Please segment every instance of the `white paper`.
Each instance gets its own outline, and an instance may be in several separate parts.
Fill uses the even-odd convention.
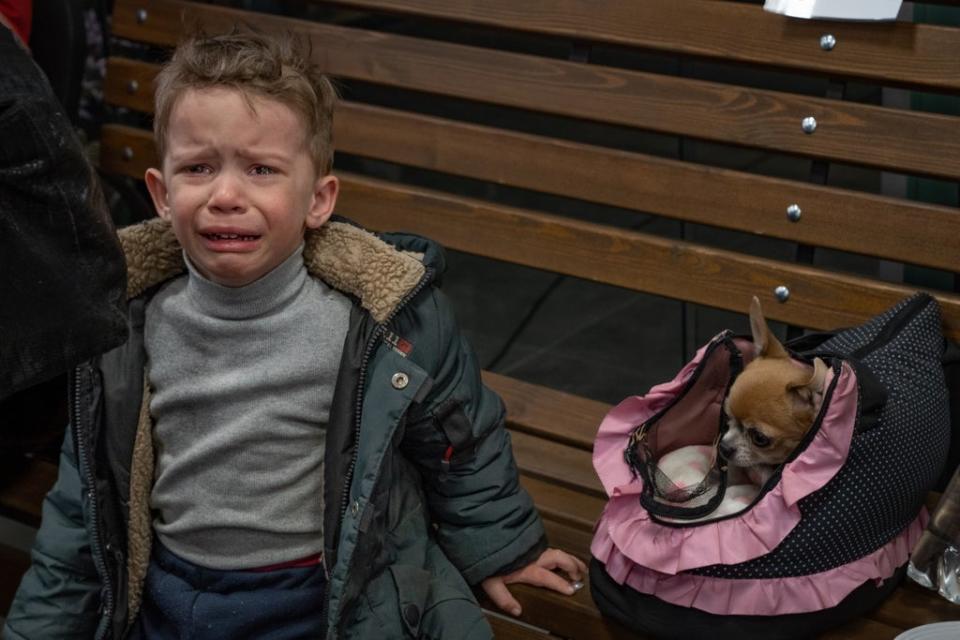
[[[763,10],[796,18],[871,21],[896,20],[903,0],[766,0]]]

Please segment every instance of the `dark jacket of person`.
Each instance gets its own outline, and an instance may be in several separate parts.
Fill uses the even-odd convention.
[[[8,29],[0,25],[0,400],[70,369],[78,363],[114,347],[124,339],[126,328],[124,305],[125,268],[122,254],[97,179],[67,118],[38,67]]]
[[[353,307],[332,404],[326,441],[324,496],[324,562],[330,576],[327,602],[328,638],[490,638],[491,632],[468,585],[528,564],[546,547],[542,524],[527,493],[520,487],[501,400],[482,384],[476,359],[458,331],[449,303],[434,284],[444,265],[440,247],[425,239],[401,234],[378,236],[337,220],[307,235],[304,259],[309,273],[351,297]],[[184,273],[183,254],[167,223],[156,220],[121,231],[129,269],[129,341],[72,373],[72,421],[62,452],[59,479],[44,503],[43,522],[33,550],[33,564],[21,584],[4,628],[8,638],[122,638],[137,613],[153,535],[149,499],[154,476],[148,382],[144,380],[144,309],[160,284]]]

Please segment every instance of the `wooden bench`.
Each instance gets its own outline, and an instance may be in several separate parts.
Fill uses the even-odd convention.
[[[344,184],[338,212],[374,229],[412,231],[432,237],[454,251],[619,288],[625,296],[654,295],[688,303],[692,314],[710,307],[742,314],[752,294],[761,297],[768,317],[799,328],[826,329],[854,325],[887,308],[919,287],[929,290],[942,302],[947,336],[960,340],[960,299],[955,290],[960,267],[960,211],[880,191],[881,171],[902,183],[919,176],[950,185],[960,180],[960,117],[878,104],[879,86],[955,96],[960,90],[960,29],[926,24],[856,24],[795,21],[764,13],[758,3],[711,0],[628,0],[522,3],[509,0],[353,0],[299,3],[302,17],[294,18],[177,0],[116,0],[113,21],[114,55],[108,62],[105,100],[124,110],[101,132],[101,169],[138,181],[155,156],[149,126],[156,61],[192,23],[214,32],[244,21],[264,30],[307,34],[325,71],[342,82],[344,97],[334,122],[338,172]],[[610,404],[487,370],[484,380],[504,398],[522,479],[543,515],[552,543],[588,559],[592,529],[605,501],[590,461],[593,435]],[[497,637],[629,638],[635,636],[600,616],[586,588],[571,598],[521,586],[522,621],[538,631],[493,616]],[[878,610],[823,637],[886,640],[915,625],[960,617],[960,609],[913,584],[904,584]],[[682,360],[678,358],[637,381],[633,394],[672,376]],[[918,270],[933,284],[922,287],[875,277]],[[25,494],[15,487],[0,495],[0,506],[22,501]],[[36,463],[40,486],[51,483],[53,470]],[[676,353],[697,345],[697,331],[690,330]],[[660,317],[636,318],[653,333]],[[463,318],[464,324],[483,327],[480,316]],[[828,33],[836,46],[820,45]]]

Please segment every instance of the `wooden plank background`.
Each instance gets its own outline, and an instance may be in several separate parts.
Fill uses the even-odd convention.
[[[858,324],[887,309],[916,289],[908,286],[890,284],[801,265],[780,262],[553,215],[488,204],[480,201],[353,175],[344,175],[338,211],[375,230],[402,229],[434,238],[448,248],[636,290],[740,312],[745,302],[758,292],[768,318],[816,329],[830,329]],[[106,169],[140,178],[154,156],[152,138],[146,133],[112,127],[103,130],[103,145],[112,151],[100,160]],[[942,304],[946,335],[960,340],[960,295],[932,292]],[[788,303],[778,303],[772,293],[781,284],[792,291]],[[134,159],[123,158],[123,147],[130,146]],[[112,135],[126,136],[116,142]]]
[[[589,42],[601,42],[699,56],[820,73],[835,77],[854,77],[878,82],[957,92],[960,88],[960,29],[903,22],[877,24],[794,20],[758,10],[757,4],[700,0],[612,0],[600,3],[583,0],[567,0],[540,5],[504,0],[487,0],[481,4],[471,0],[338,0],[338,5],[466,22],[485,26],[534,32]],[[828,32],[836,36],[837,44],[831,52],[822,50],[819,37]]]
[[[950,270],[960,270],[960,252],[954,239],[960,237],[960,217],[955,209],[695,164],[476,125],[353,102],[343,102],[338,106],[334,137],[338,151],[523,188],[799,242]],[[153,111],[151,83],[157,70],[156,66],[115,57],[110,61],[105,92],[108,102],[149,113]],[[784,212],[792,204],[798,204],[804,212],[800,223],[789,222]]]
[[[561,60],[260,14],[258,20],[265,29],[306,33],[314,43],[318,63],[330,75],[577,118],[589,117],[598,121],[678,135],[960,180],[960,118],[894,109]],[[210,29],[226,29],[245,16],[242,11],[175,0],[154,0],[117,7],[113,29],[120,36],[172,47],[184,29],[184,18]],[[801,123],[806,116],[815,116],[819,124],[813,136],[802,132]],[[132,6],[147,5],[147,20],[138,23]],[[703,4],[729,6],[757,15],[756,7],[729,5],[709,0]]]

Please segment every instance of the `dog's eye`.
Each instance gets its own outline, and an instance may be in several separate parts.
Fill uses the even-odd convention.
[[[759,431],[753,428],[748,430],[748,434],[753,444],[758,447],[763,448],[769,446],[771,443],[771,439]]]

